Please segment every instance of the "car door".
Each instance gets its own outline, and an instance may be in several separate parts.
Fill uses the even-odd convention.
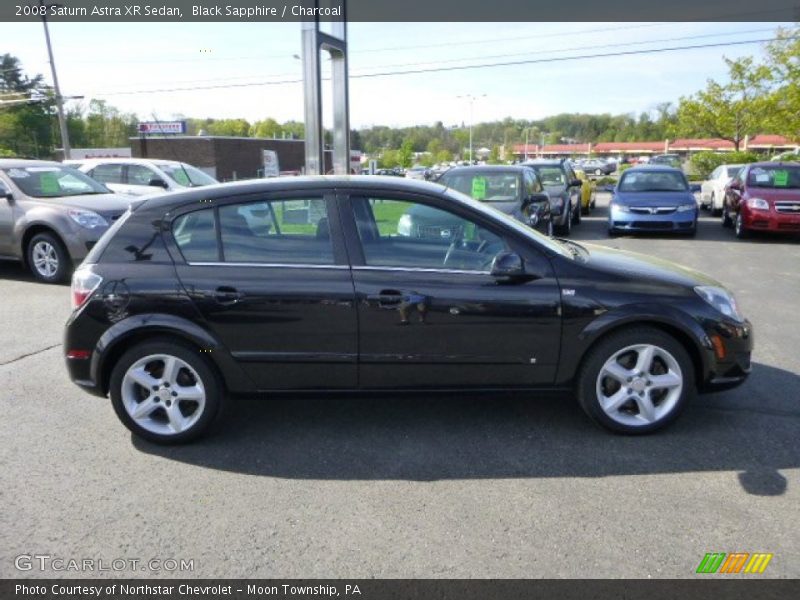
[[[12,236],[14,224],[14,214],[13,206],[14,200],[6,197],[12,190],[11,186],[0,177],[0,256],[13,256],[13,245]]]
[[[174,246],[182,259],[176,265],[178,277],[209,327],[260,390],[355,388],[357,384],[357,320],[352,279],[338,225],[338,215],[330,197],[317,193],[269,193],[215,200],[215,208],[192,209],[174,219],[172,229]]]
[[[443,388],[517,386],[527,387],[553,383],[560,345],[560,292],[548,258],[490,219],[444,198],[375,191],[353,193],[341,204],[358,308],[359,328],[359,385],[364,388]],[[521,254],[532,279],[513,284],[500,284],[489,272],[493,257],[506,250]]]

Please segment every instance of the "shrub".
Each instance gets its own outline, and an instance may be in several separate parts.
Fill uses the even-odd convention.
[[[722,164],[734,164],[754,162],[758,160],[758,156],[751,152],[743,152],[745,151],[718,153],[711,151],[702,151],[691,156],[690,161],[692,179],[697,178],[704,180],[708,178],[712,171]]]

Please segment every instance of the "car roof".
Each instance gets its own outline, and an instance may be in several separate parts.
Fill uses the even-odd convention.
[[[321,175],[317,176],[290,176],[222,183],[203,186],[175,193],[166,193],[149,196],[144,204],[148,208],[168,208],[203,199],[247,194],[251,193],[344,188],[371,190],[381,189],[407,193],[440,194],[448,189],[444,186],[437,183],[405,178],[393,178],[374,175]]]
[[[535,159],[520,163],[524,166],[563,166],[563,160],[548,159]]]
[[[782,166],[791,167],[797,167],[798,163],[795,161],[759,161],[761,162],[750,163],[742,166],[749,167],[774,167],[778,165]]]
[[[54,161],[21,159],[0,159],[0,169],[23,168],[37,166],[62,166],[61,163]]]
[[[667,165],[638,165],[634,167],[627,169],[623,172],[623,175],[630,172],[674,172],[683,174],[682,170],[675,167],[671,167]]]
[[[146,165],[151,164],[160,165],[181,164],[181,161],[162,159],[158,159],[115,157],[111,157],[107,158],[94,158],[80,159],[80,162],[84,164],[109,163],[120,163],[141,164]]]

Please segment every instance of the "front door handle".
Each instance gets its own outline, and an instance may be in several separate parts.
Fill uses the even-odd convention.
[[[381,306],[395,305],[400,304],[403,298],[403,293],[397,290],[382,290],[377,294],[373,294],[367,295],[367,300],[370,302],[376,302]]]
[[[213,295],[215,300],[220,304],[226,305],[230,304],[234,304],[242,298],[243,294],[234,288],[227,286],[219,286],[215,291]]]

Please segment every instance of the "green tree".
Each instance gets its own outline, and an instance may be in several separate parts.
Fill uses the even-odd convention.
[[[775,86],[772,93],[772,110],[768,119],[768,124],[773,131],[784,134],[796,141],[800,141],[800,25],[790,29],[779,29],[776,35],[776,40],[767,46],[768,66],[770,68]]]
[[[491,149],[490,153],[487,159],[488,164],[501,164],[500,155],[500,150],[498,145],[493,145]]]
[[[282,136],[283,130],[280,124],[274,118],[267,118],[267,119],[253,123],[250,127],[249,132],[250,137],[269,138],[277,138]]]
[[[399,161],[400,166],[407,168],[413,166],[413,156],[414,148],[412,140],[405,140],[402,144],[397,156]]]
[[[54,113],[52,91],[44,84],[41,74],[30,77],[26,75],[18,58],[9,54],[3,54],[0,58],[0,97],[6,104],[0,108],[0,148],[4,149],[6,154],[49,158],[53,150]]]
[[[688,136],[717,137],[732,142],[737,152],[746,136],[759,133],[767,124],[772,104],[770,89],[771,73],[768,67],[757,64],[750,56],[736,60],[726,59],[729,81],[725,83],[708,80],[706,88],[693,96],[681,99],[677,110],[678,134]]]

